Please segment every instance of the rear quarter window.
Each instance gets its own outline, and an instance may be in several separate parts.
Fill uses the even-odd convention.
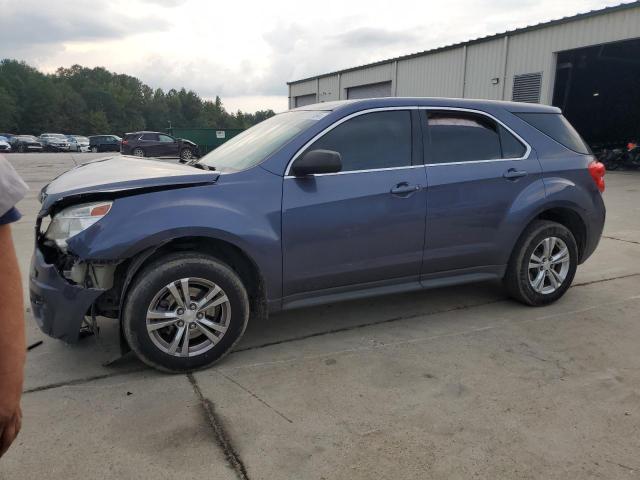
[[[581,154],[592,154],[590,148],[564,116],[556,113],[514,113],[519,117],[531,125],[535,128],[569,149]]]

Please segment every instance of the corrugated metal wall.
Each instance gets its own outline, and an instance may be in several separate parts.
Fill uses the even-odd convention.
[[[462,96],[464,60],[464,47],[454,49],[398,62],[397,83],[397,96],[434,96],[457,97]]]
[[[496,99],[512,99],[513,75],[542,72],[541,103],[551,103],[555,73],[555,54],[560,51],[627,39],[640,38],[640,6],[574,20],[563,23],[472,44],[408,59],[392,60],[386,63],[289,84],[290,106],[294,106],[294,96],[317,93],[320,102],[346,98],[346,88],[392,80],[392,96],[437,96]]]
[[[468,98],[501,99],[502,95],[503,82],[502,78],[504,74],[505,62],[504,58],[506,45],[504,38],[499,38],[490,41],[468,46],[467,49],[467,58],[464,97]],[[498,79],[497,83],[491,83],[494,78]]]

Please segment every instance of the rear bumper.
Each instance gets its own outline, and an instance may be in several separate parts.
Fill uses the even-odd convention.
[[[47,264],[41,252],[36,246],[32,260],[30,270],[29,286],[31,307],[33,316],[40,329],[46,334],[54,338],[60,339],[68,343],[74,343],[78,341],[80,329],[84,318],[93,303],[105,290],[85,288],[70,283],[61,276],[55,266]]]
[[[600,241],[604,227],[606,215],[606,211],[602,197],[598,194],[597,208],[589,213],[587,224],[587,235],[582,255],[579,261],[580,264],[584,263],[595,251]]]

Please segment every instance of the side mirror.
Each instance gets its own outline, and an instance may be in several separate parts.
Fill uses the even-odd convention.
[[[305,153],[294,162],[291,168],[291,173],[295,176],[306,176],[314,174],[333,173],[339,172],[342,169],[341,154],[335,151],[318,149],[309,151]]]

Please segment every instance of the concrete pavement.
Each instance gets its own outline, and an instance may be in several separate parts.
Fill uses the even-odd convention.
[[[104,320],[101,335],[71,347],[42,335],[28,318],[29,343],[42,339],[45,343],[29,352],[24,401],[24,430],[10,452],[0,462],[0,478],[248,478],[252,479],[343,478],[639,478],[640,472],[640,201],[640,173],[607,174],[605,238],[592,258],[578,270],[574,286],[557,304],[537,310],[509,301],[499,285],[488,283],[384,297],[276,314],[263,324],[250,325],[237,350],[216,367],[193,375],[164,375],[148,369],[131,356],[108,368],[101,364],[117,354],[117,329]],[[94,154],[30,154],[7,156],[33,189],[19,207],[26,217],[13,228],[23,272],[27,272],[33,239],[33,224],[39,189],[53,177]]]

